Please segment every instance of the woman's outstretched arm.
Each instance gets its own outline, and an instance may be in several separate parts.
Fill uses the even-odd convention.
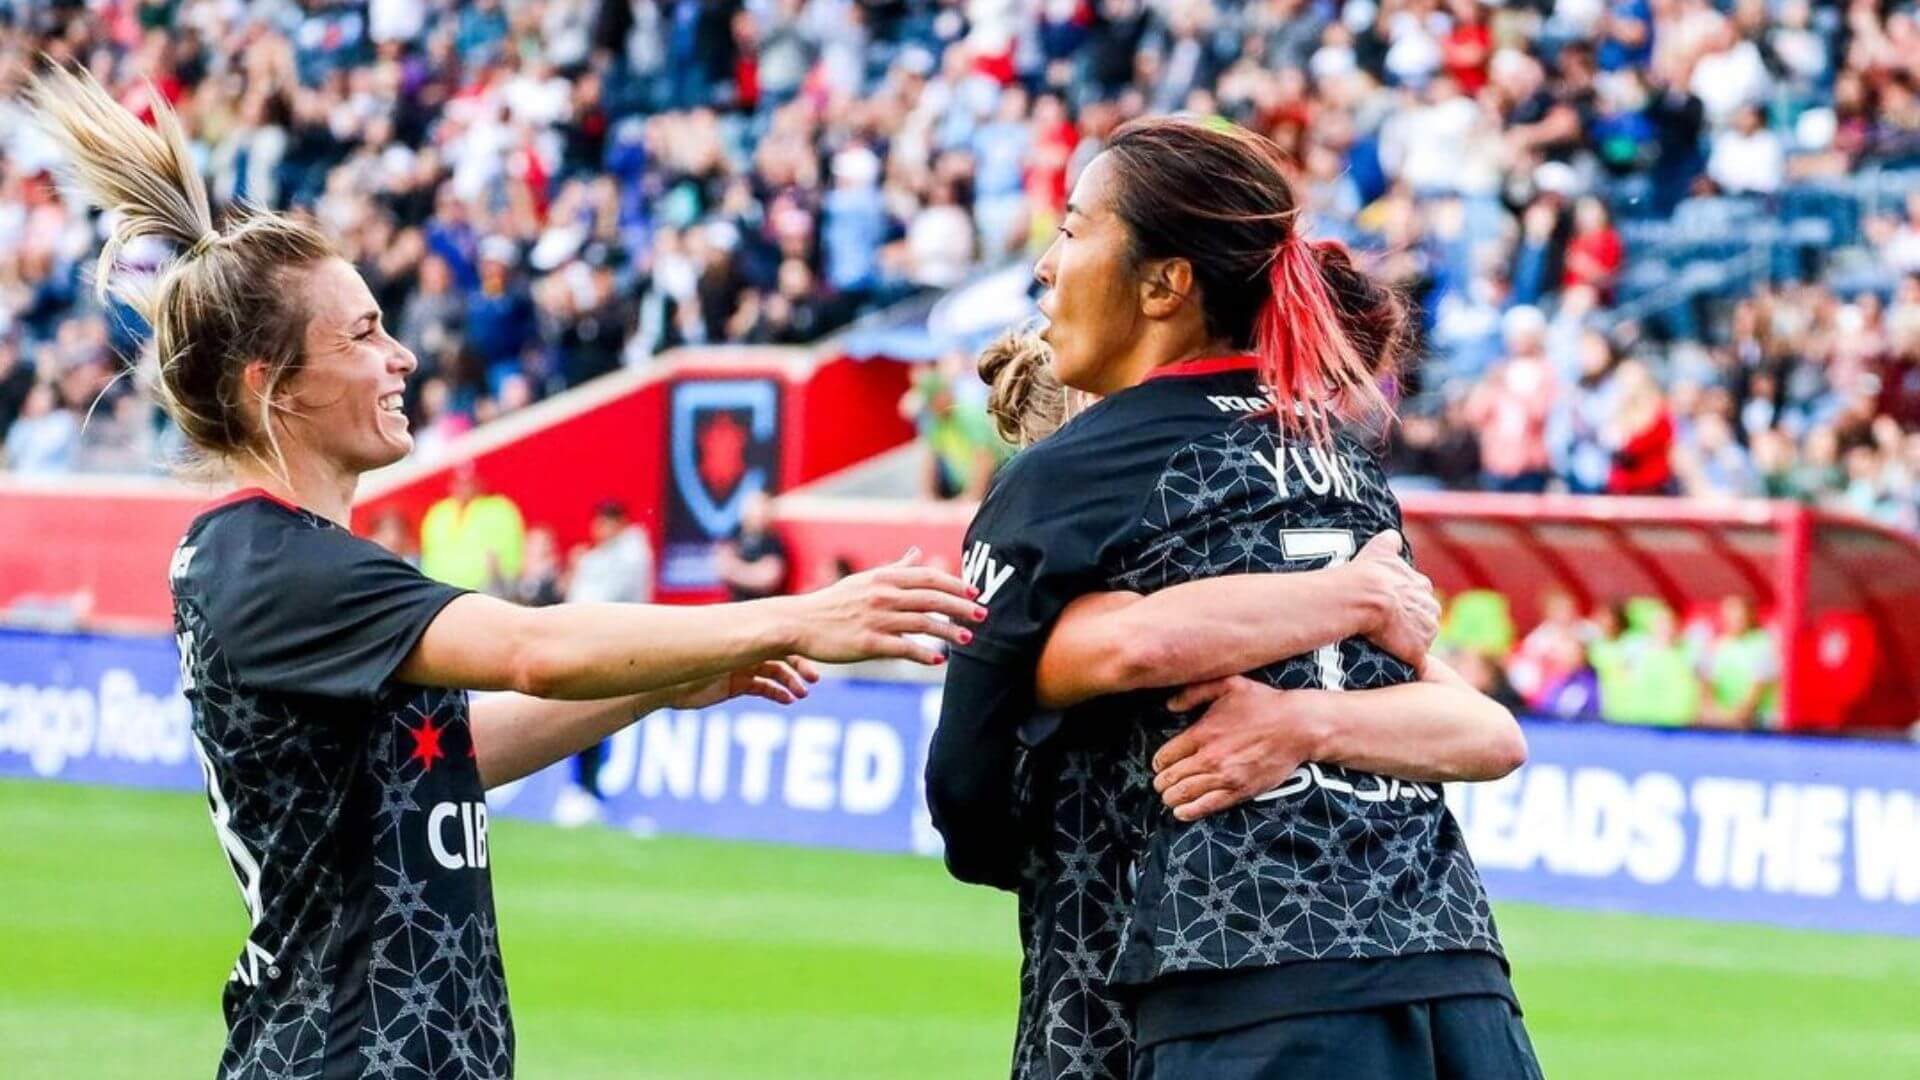
[[[518,779],[596,744],[648,714],[662,708],[703,708],[737,696],[752,696],[787,705],[807,696],[808,686],[820,677],[811,663],[797,658],[789,662],[773,661],[731,672],[708,680],[598,701],[554,701],[508,692],[475,697],[468,711],[476,758],[484,785],[490,788]]]
[[[1109,693],[1195,683],[1245,672],[1355,636],[1364,636],[1418,669],[1438,629],[1439,610],[1430,581],[1402,559],[1400,534],[1388,531],[1372,538],[1350,562],[1310,572],[1241,574],[1183,583],[1146,596],[1119,592],[1086,595],[1067,607],[1046,642],[1036,677],[1038,702],[1046,708],[1060,708]]]
[[[480,690],[512,690],[534,698],[582,701],[608,699],[704,680],[757,664],[798,656],[834,663],[895,656],[931,665],[943,662],[940,654],[915,636],[929,635],[957,643],[971,637],[965,626],[984,616],[965,583],[948,574],[911,564],[909,559],[852,576],[817,592],[735,604],[688,607],[607,603],[525,608],[478,594],[462,595],[445,606],[398,669],[397,679],[414,684]]]

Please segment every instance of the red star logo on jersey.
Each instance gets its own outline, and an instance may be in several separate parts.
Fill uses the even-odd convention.
[[[746,455],[749,439],[747,431],[730,413],[720,412],[703,425],[698,434],[699,472],[709,491],[718,499],[725,498],[746,471]]]
[[[445,729],[435,726],[433,716],[426,716],[419,727],[406,729],[414,739],[414,748],[408,759],[422,763],[424,770],[430,771],[435,760],[446,757],[439,740]]]

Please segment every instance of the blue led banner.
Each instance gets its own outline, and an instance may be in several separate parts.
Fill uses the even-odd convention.
[[[1920,747],[1899,743],[1675,732],[1540,722],[1527,725],[1531,762],[1501,782],[1450,788],[1448,795],[1494,898],[1920,936]],[[940,707],[937,685],[830,679],[798,706],[781,709],[753,700],[650,716],[611,739],[599,777],[608,823],[619,828],[895,852],[938,852],[924,809],[921,778],[927,742]],[[196,791],[200,786],[172,640],[0,631],[0,775]],[[568,763],[489,793],[496,813],[550,820],[571,773]]]

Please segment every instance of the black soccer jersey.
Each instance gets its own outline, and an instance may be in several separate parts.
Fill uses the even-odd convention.
[[[189,527],[169,569],[183,676],[216,835],[236,877],[251,926],[222,1001],[229,1032],[218,1076],[238,1080],[507,1077],[512,1071],[513,1039],[490,885],[487,810],[468,723],[465,692],[397,684],[392,675],[442,608],[463,591],[429,580],[405,562],[319,516],[251,491],[206,512]]]
[[[1438,788],[1309,763],[1273,793],[1191,824],[1176,823],[1151,787],[1151,755],[1188,721],[1165,712],[1165,691],[1110,697],[1078,706],[1061,719],[1026,715],[1020,740],[1009,739],[1010,720],[1030,708],[1034,663],[1056,618],[1070,600],[1094,591],[1152,592],[1179,582],[1227,574],[1318,569],[1347,559],[1372,536],[1401,522],[1375,455],[1348,434],[1326,449],[1283,436],[1246,357],[1184,364],[1101,402],[1008,464],[966,536],[963,566],[989,612],[971,644],[956,650],[930,764],[929,793],[974,795],[937,809],[956,874],[1018,888],[1025,953],[1015,1073],[1019,1077],[1125,1077],[1133,1034],[1129,998],[1158,982],[1205,972],[1239,972],[1311,960],[1360,960],[1456,951],[1501,956],[1485,892]],[[1359,638],[1251,673],[1275,686],[1369,689],[1412,680],[1412,669]],[[990,792],[1027,810],[988,811]]]

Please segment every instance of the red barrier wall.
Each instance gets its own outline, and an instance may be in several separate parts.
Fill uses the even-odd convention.
[[[496,423],[453,445],[451,454],[436,462],[410,462],[390,475],[376,475],[364,483],[353,514],[356,531],[366,532],[375,518],[389,511],[399,511],[414,535],[428,507],[446,495],[455,468],[461,461],[472,460],[482,488],[511,496],[528,522],[552,528],[563,551],[586,538],[593,505],[610,498],[626,502],[635,518],[658,537],[658,511],[664,479],[659,457],[665,438],[666,371],[619,381],[623,384],[584,400],[555,399]]]
[[[859,361],[841,358],[816,368],[808,378],[789,382],[786,418],[782,490],[787,490],[864,461],[915,437],[913,425],[899,415],[899,402],[909,387],[912,369],[908,365],[886,361]]]
[[[71,477],[58,488],[15,480],[0,482],[0,607],[33,596],[78,598],[74,605],[91,625],[109,628],[122,625],[149,629],[169,624],[171,605],[166,575],[170,556],[191,519],[212,497],[209,492],[158,482],[101,483]]]
[[[844,560],[860,571],[897,559],[910,548],[918,547],[928,565],[957,573],[963,536],[976,508],[975,504],[955,502],[940,503],[915,500],[857,499],[794,494],[780,498],[776,514],[796,572],[794,586],[803,592],[832,582],[836,560]]]
[[[910,374],[904,365],[821,356],[806,349],[717,349],[680,352],[643,371],[620,372],[517,413],[462,437],[439,461],[410,460],[363,480],[353,522],[363,533],[379,513],[397,509],[415,531],[428,506],[445,495],[456,463],[472,459],[484,487],[511,495],[530,523],[552,528],[563,551],[586,538],[593,506],[606,499],[623,500],[660,547],[666,481],[667,401],[671,384],[683,380],[771,377],[781,386],[781,463],[775,489],[785,490],[885,451],[913,437],[912,427],[896,413]],[[171,617],[165,572],[168,558],[190,520],[216,493],[162,482],[62,478],[57,486],[0,478],[0,609],[26,596],[89,597],[87,621],[95,626],[165,627]]]

